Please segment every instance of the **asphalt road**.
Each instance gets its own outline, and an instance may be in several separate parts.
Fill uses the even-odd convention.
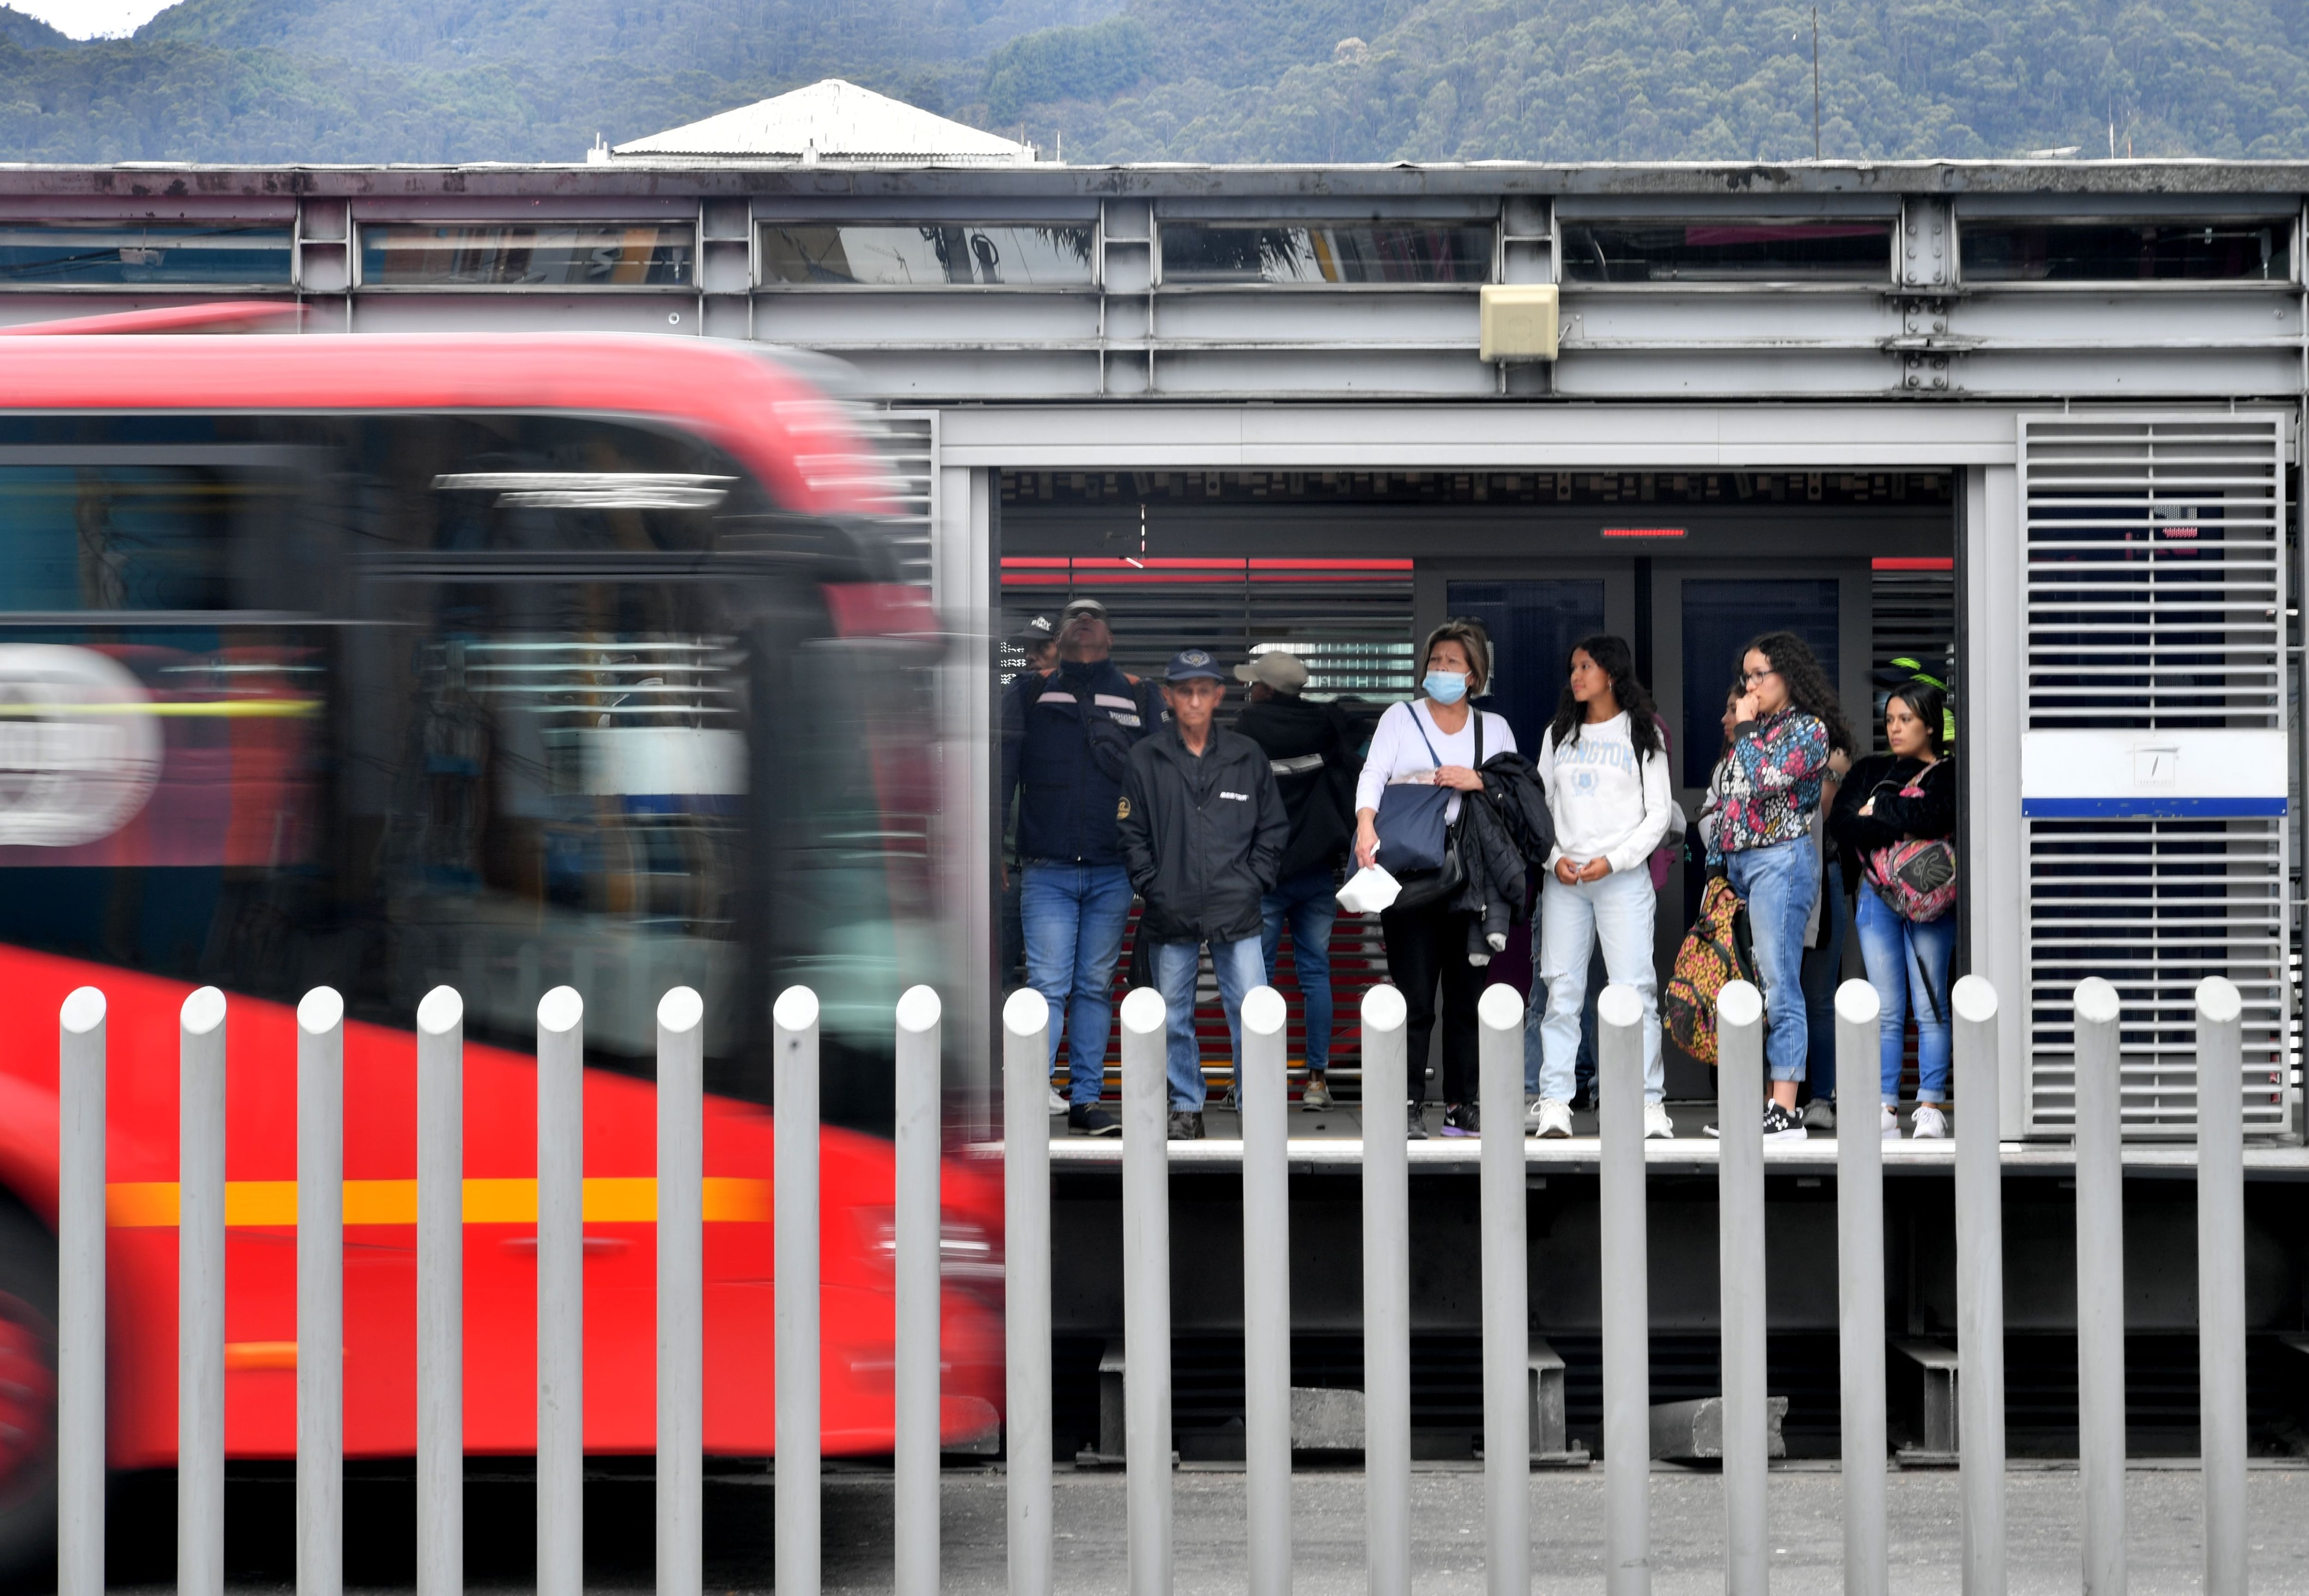
[[[2011,1596],[2067,1595],[2080,1588],[2079,1479],[2071,1468],[2014,1470],[2007,1494]],[[2137,1596],[2201,1590],[2200,1481],[2192,1470],[2139,1468],[2128,1479],[2130,1590]],[[1774,1592],[1783,1596],[1841,1590],[1840,1483],[1832,1468],[1776,1470],[1770,1488]],[[1414,1472],[1414,1587],[1421,1596],[1479,1596],[1483,1589],[1481,1473],[1457,1468]],[[1722,1496],[1716,1475],[1661,1467],[1651,1480],[1654,1588],[1661,1596],[1721,1592]],[[1603,1473],[1600,1470],[1533,1476],[1534,1596],[1601,1592]],[[1055,1488],[1056,1586],[1068,1596],[1125,1596],[1123,1478],[1060,1471]],[[1364,1596],[1362,1476],[1346,1471],[1301,1473],[1295,1486],[1296,1591],[1303,1596]],[[1893,1591],[1906,1596],[1959,1592],[1959,1491],[1953,1472],[1894,1473],[1890,1487]],[[1241,1472],[1190,1469],[1174,1475],[1179,1594],[1242,1592],[1243,1512]],[[891,1505],[886,1473],[835,1470],[825,1481],[823,1532],[825,1589],[839,1592],[886,1592],[891,1577]],[[717,1477],[706,1488],[706,1590],[736,1595],[771,1588],[771,1480],[766,1473]],[[648,1592],[652,1585],[653,1488],[644,1466],[627,1478],[594,1478],[588,1488],[588,1586],[602,1592]],[[346,1583],[351,1591],[406,1592],[412,1586],[413,1494],[405,1478],[356,1478],[349,1486]],[[274,1592],[294,1586],[290,1479],[285,1469],[271,1478],[237,1477],[229,1492],[229,1583],[235,1592]],[[952,1470],[945,1478],[943,1590],[969,1596],[1004,1590],[1003,1478],[996,1471]],[[2253,1588],[2258,1592],[2309,1592],[2309,1469],[2270,1466],[2250,1474]],[[503,1474],[468,1486],[468,1571],[477,1592],[530,1589],[533,1543],[531,1489],[515,1475]],[[111,1588],[163,1595],[172,1590],[173,1482],[165,1477],[125,1482],[113,1499]]]

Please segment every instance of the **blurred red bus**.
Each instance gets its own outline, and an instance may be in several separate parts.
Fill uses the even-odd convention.
[[[534,1450],[534,1010],[543,990],[566,981],[586,998],[586,1441],[593,1452],[653,1448],[653,1012],[668,987],[696,988],[707,1010],[706,1446],[715,1454],[768,1454],[773,1446],[768,1002],[803,981],[822,997],[827,1119],[869,1130],[887,1124],[892,1006],[904,985],[938,979],[927,876],[929,610],[895,566],[881,464],[848,411],[789,369],[747,350],[670,338],[50,337],[0,342],[0,1563],[37,1556],[51,1515],[56,1005],[83,982],[110,998],[111,1461],[125,1469],[174,1461],[177,1007],[199,983],[229,994],[227,1447],[240,1458],[294,1455],[294,1000],[324,983],[347,998],[346,1441],[353,1456],[414,1452],[414,1007],[437,983],[458,988],[467,1009],[466,1445],[479,1454]],[[824,1150],[825,1444],[831,1453],[887,1451],[891,1431],[890,1157],[875,1135],[829,1128]],[[945,1429],[950,1445],[990,1441],[999,1404],[999,1189],[960,1165],[947,1170]]]

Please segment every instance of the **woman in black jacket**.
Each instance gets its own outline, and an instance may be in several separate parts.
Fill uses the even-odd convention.
[[[1913,1001],[1918,1037],[1919,1091],[1912,1133],[1916,1139],[1938,1139],[1950,1134],[1945,1110],[1950,1074],[1950,973],[1958,927],[1952,896],[1943,892],[1932,918],[1913,920],[1895,910],[1883,871],[1903,842],[1951,838],[1956,828],[1958,780],[1953,758],[1943,755],[1945,694],[1931,683],[1916,679],[1898,689],[1887,702],[1886,731],[1890,751],[1855,762],[1838,793],[1828,824],[1844,855],[1846,879],[1859,881],[1856,922],[1869,981],[1880,997],[1881,1131],[1888,1141],[1901,1134],[1896,1115],[1908,1008]]]

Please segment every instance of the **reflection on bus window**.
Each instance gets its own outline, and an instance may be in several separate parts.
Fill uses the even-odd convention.
[[[51,286],[166,284],[286,288],[291,281],[291,235],[284,225],[159,225],[120,227],[101,223],[22,224],[0,225],[0,283]]]
[[[1581,283],[1743,280],[1759,281],[1881,281],[1890,280],[1893,220],[1890,218],[1787,220],[1569,222],[1562,224],[1562,280]]]
[[[733,638],[685,630],[621,630],[614,625],[681,605],[623,602],[612,589],[466,588],[444,596],[439,633],[423,639],[410,660],[414,707],[405,731],[389,858],[388,920],[397,930],[402,1001],[411,1005],[436,983],[457,985],[477,1028],[515,1036],[532,1025],[537,996],[565,980],[586,995],[589,1043],[635,1057],[653,1050],[657,996],[674,985],[691,985],[705,997],[708,1030],[728,1039],[741,1031],[742,947],[736,905],[747,772],[744,662]]]
[[[214,471],[193,467],[107,465],[84,467],[0,466],[0,608],[17,610],[225,608],[226,531],[246,496],[265,491],[260,484],[226,479]]]
[[[1438,223],[1272,225],[1166,221],[1161,227],[1163,278],[1168,283],[1360,284],[1481,284],[1490,279],[1493,232],[1489,227]]]
[[[772,225],[763,229],[761,260],[764,282],[793,285],[924,286],[947,285],[1060,287],[1088,285],[1093,280],[1093,227],[1087,224],[875,224]]]
[[[1973,282],[2168,280],[2290,281],[2290,220],[2192,222],[2051,222],[1965,217],[1959,222],[1962,277]]]
[[[690,287],[695,229],[688,223],[563,223],[546,226],[497,225],[369,224],[360,228],[362,282],[373,286],[528,286],[562,288]]]

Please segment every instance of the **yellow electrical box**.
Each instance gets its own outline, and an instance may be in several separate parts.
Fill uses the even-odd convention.
[[[1556,359],[1558,351],[1558,287],[1552,284],[1489,284],[1480,289],[1480,353],[1482,360],[1496,362]]]

